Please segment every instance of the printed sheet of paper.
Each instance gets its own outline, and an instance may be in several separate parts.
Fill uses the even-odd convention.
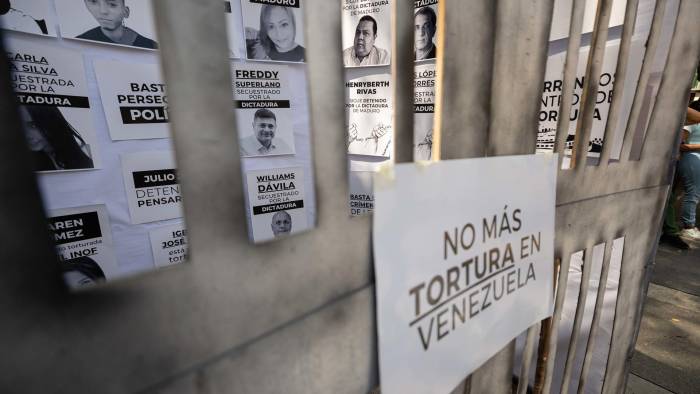
[[[390,0],[342,0],[342,54],[345,67],[383,66],[391,64],[391,10]]]
[[[66,38],[90,41],[102,44],[117,45],[135,48],[154,50],[158,48],[154,18],[151,0],[125,1],[111,1],[106,6],[104,1],[57,0],[55,4],[58,15],[62,37]]]
[[[374,193],[372,188],[373,172],[365,171],[349,171],[349,190],[350,194],[349,203],[349,207],[351,216],[362,216],[371,214],[374,208]]]
[[[241,0],[242,13],[245,33],[247,59],[252,60],[278,61],[289,62],[305,62],[303,7],[307,0]]]
[[[293,118],[288,80],[288,67],[283,65],[268,65],[256,63],[243,64],[237,63],[232,66],[234,102],[240,142],[240,152],[242,157],[285,155],[294,154],[295,150],[293,127]]]
[[[430,165],[400,164],[376,174],[374,180],[375,201],[373,235],[375,263],[380,373],[383,394],[449,393],[467,376],[530,326],[551,315],[553,306],[554,229],[557,155],[523,155],[441,161]],[[522,185],[527,185],[538,193],[522,193]]]
[[[137,224],[177,218],[182,217],[181,191],[172,151],[148,151],[144,152],[122,154],[121,158],[124,181],[132,223]]]
[[[168,106],[166,88],[158,65],[131,63],[103,60],[96,60],[94,65],[100,92],[101,99],[111,136],[113,140],[165,138],[169,137]]]
[[[36,171],[66,171],[98,168],[100,164],[97,141],[94,130],[82,56],[79,52],[48,45],[39,44],[27,37],[7,38],[6,55],[10,64],[11,84],[19,100],[21,118]]]
[[[415,65],[414,82],[414,160],[431,160],[432,156],[433,126],[434,116],[435,94],[436,70],[435,63]]]
[[[119,273],[115,257],[107,208],[103,205],[93,205],[80,207],[59,209],[49,212],[48,225],[56,245],[63,275],[67,285],[73,289],[112,279]]]
[[[391,153],[392,131],[392,91],[390,85],[391,76],[387,74],[377,74],[351,79],[346,82],[346,116],[348,124],[348,153],[353,154],[375,156],[390,157]]]
[[[257,243],[305,231],[309,228],[305,206],[304,176],[302,167],[294,167],[252,171],[247,173],[247,183],[251,223],[252,227],[253,241]]]
[[[51,4],[49,0],[12,0],[9,4],[9,10],[0,16],[0,25],[3,29],[46,36],[56,37],[55,22],[53,19],[51,11]]]
[[[184,223],[177,223],[172,225],[161,227],[149,232],[155,267],[162,268],[172,266],[184,262],[187,258],[188,247],[187,232]]]

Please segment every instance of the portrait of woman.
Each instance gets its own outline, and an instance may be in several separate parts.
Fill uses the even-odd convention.
[[[303,62],[305,59],[305,48],[296,42],[296,21],[292,8],[272,5],[262,5],[260,11],[260,29],[246,28],[246,47],[249,59],[262,60],[270,60],[296,62]]]
[[[20,114],[29,148],[32,152],[35,171],[50,171],[95,168],[89,153],[89,148],[81,136],[68,122],[58,108],[45,106],[20,106]]]
[[[90,257],[78,257],[73,259],[65,260],[61,261],[61,270],[65,281],[68,286],[73,289],[96,284],[97,283],[105,281],[105,274],[101,267]]]
[[[155,41],[141,35],[132,29],[126,26],[126,21],[130,14],[130,9],[126,4],[126,0],[84,0],[86,8],[100,25],[77,36],[76,38],[144,48],[153,49],[157,49],[158,45]]]

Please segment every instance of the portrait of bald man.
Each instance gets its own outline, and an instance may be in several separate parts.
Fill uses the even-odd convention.
[[[285,236],[290,234],[292,229],[292,221],[291,217],[288,212],[284,211],[279,211],[272,216],[271,227],[274,237],[278,237]]]
[[[343,59],[345,67],[382,65],[390,63],[390,56],[388,51],[375,46],[375,41],[377,37],[377,22],[371,15],[364,15],[359,20],[355,32],[353,46],[345,49],[343,52]]]

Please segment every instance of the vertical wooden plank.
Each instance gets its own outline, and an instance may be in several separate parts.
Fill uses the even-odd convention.
[[[526,394],[527,392],[529,381],[529,371],[530,371],[535,343],[539,330],[539,324],[535,324],[526,330],[527,333],[526,340],[522,356],[522,362],[518,381],[517,394]]]
[[[414,68],[414,36],[413,21],[414,5],[413,0],[394,0],[391,5],[392,13],[392,63],[391,68],[394,111],[393,122],[394,160],[397,163],[409,162],[413,161],[413,118],[414,88],[413,84]]]

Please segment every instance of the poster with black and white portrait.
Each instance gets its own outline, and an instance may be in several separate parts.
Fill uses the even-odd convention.
[[[123,154],[121,158],[123,175],[130,215],[133,224],[139,224],[182,217],[182,206],[181,191],[172,151],[146,151],[141,152]]]
[[[6,41],[6,53],[11,73],[11,84],[20,105],[20,115],[32,157],[35,171],[67,171],[99,168],[96,138],[90,108],[83,59],[79,52],[52,46],[39,44],[27,37],[9,37]]]
[[[415,9],[414,16],[414,26],[415,60],[417,61],[436,59],[437,31],[438,0],[414,0],[414,5]]]
[[[391,15],[390,0],[342,0],[342,54],[345,67],[378,66],[389,65],[391,61]]]
[[[267,241],[305,231],[309,228],[305,205],[304,176],[302,167],[294,167],[252,171],[247,173],[248,204],[252,229],[253,242],[257,243]]]
[[[414,78],[414,160],[432,160],[432,155],[433,127],[435,99],[436,67],[434,63],[415,65]]]
[[[118,266],[116,260],[107,210],[105,205],[92,205],[79,207],[51,210],[48,215],[48,226],[56,247],[61,271],[67,285],[73,289],[92,285],[115,278],[118,274]]]
[[[303,5],[306,0],[241,0],[242,13],[245,32],[246,50],[247,59],[252,60],[278,61],[289,62],[305,62]]]
[[[188,239],[185,224],[181,222],[166,226],[160,227],[149,232],[149,236],[154,260],[154,264],[156,268],[165,268],[185,262],[187,258],[188,248]]]
[[[347,80],[345,84],[346,90],[346,112],[348,143],[348,153],[355,154],[373,156],[390,157],[391,153],[392,131],[392,92],[390,84],[391,74],[375,74]]]
[[[372,213],[374,208],[373,176],[375,172],[367,171],[349,171],[349,207],[351,216],[364,216]]]
[[[33,34],[56,37],[55,22],[52,17],[50,0],[0,0],[0,27],[4,29],[9,30]]]
[[[150,64],[129,63],[106,60],[95,60],[94,66],[99,88],[101,99],[112,140],[123,140],[165,138],[169,137],[168,106],[166,89],[158,64]]]
[[[234,96],[234,104],[239,135],[239,143],[241,157],[285,155],[295,154],[293,127],[293,120],[288,79],[288,66],[253,63],[242,64],[238,63],[232,65],[232,76]]]
[[[154,50],[158,48],[151,0],[57,0],[56,5],[62,36],[67,38],[91,41],[99,43]]]

